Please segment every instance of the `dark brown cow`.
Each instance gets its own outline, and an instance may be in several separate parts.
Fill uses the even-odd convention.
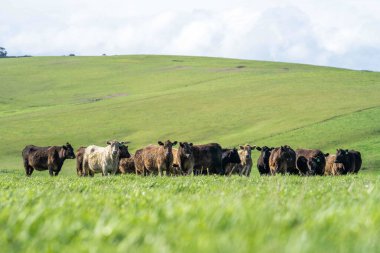
[[[285,174],[286,173],[294,173],[295,169],[295,161],[296,159],[294,150],[290,147],[286,145],[284,146],[278,147],[273,149],[269,158],[269,166],[271,175],[275,175],[277,173]]]
[[[296,152],[296,164],[297,168],[301,175],[324,175],[326,162],[325,157],[325,156],[320,150],[314,149],[297,149]]]
[[[194,175],[205,174],[215,174],[224,175],[226,171],[223,171],[222,164],[222,149],[220,145],[216,143],[209,143],[211,144],[197,145],[193,145],[192,150],[193,150],[194,160],[195,161],[194,166]]]
[[[138,171],[144,171],[144,175],[153,173],[154,175],[159,173],[162,177],[164,169],[168,176],[173,163],[173,158],[172,147],[178,143],[176,141],[172,142],[168,139],[165,143],[158,141],[159,146],[154,145],[150,145],[144,148],[142,152],[142,162],[135,160],[135,166]]]
[[[261,152],[261,153],[257,161],[257,167],[260,174],[261,175],[269,175],[271,174],[269,164],[269,158],[271,154],[271,152],[274,148],[272,147],[270,148],[266,146],[262,146],[264,147],[256,147],[257,150]]]
[[[362,162],[361,153],[357,151],[353,150],[349,150],[337,149],[336,158],[335,163],[342,163],[344,168],[344,172],[343,174],[353,173],[357,174],[361,167]]]
[[[76,166],[77,174],[78,176],[82,176],[84,172],[83,169],[83,158],[86,147],[85,147],[81,146],[83,147],[78,148],[76,152]],[[122,145],[120,145],[119,148],[120,153],[119,154],[119,158],[122,159],[127,159],[131,157],[131,156],[128,150],[128,146]],[[90,176],[94,176],[94,174],[90,169],[89,174]],[[121,161],[122,160],[119,160],[119,165]]]
[[[180,141],[178,151],[177,149],[173,149],[173,165],[174,169],[177,173],[176,174],[190,175],[193,174],[194,162],[193,148],[192,150],[193,145],[192,143],[182,142],[181,143]]]
[[[50,176],[57,176],[61,170],[65,159],[74,159],[75,155],[72,147],[69,143],[65,143],[67,144],[62,146],[57,146],[39,147],[32,145],[27,146],[23,149],[22,154],[26,175],[27,176],[31,176],[35,168],[37,171],[49,170]]]
[[[144,170],[144,162],[142,157],[143,149],[140,149],[135,152],[133,161],[136,175],[142,175],[147,176],[148,174],[146,170]]]

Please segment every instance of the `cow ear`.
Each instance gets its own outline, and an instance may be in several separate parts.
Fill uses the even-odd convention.
[[[193,143],[189,143],[190,146],[193,146]]]
[[[165,144],[160,141],[158,141],[158,144],[162,146],[165,146],[163,145]]]
[[[256,147],[256,145],[253,145],[252,147],[251,145],[251,149],[255,149]]]
[[[181,142],[179,142],[179,144],[182,148],[183,147],[183,143]]]
[[[244,147],[240,145],[240,147],[239,145],[240,149],[242,149],[243,151]]]
[[[329,153],[327,153],[323,155],[326,157],[329,156]]]
[[[67,150],[67,147],[63,145],[62,148],[65,150]]]
[[[106,144],[109,145],[112,143],[109,141],[107,141]]]
[[[175,146],[177,143],[177,141],[174,141],[172,144],[172,146]]]
[[[256,147],[257,150],[260,151],[263,149],[260,147]]]
[[[71,145],[67,142],[66,145],[69,146]]]

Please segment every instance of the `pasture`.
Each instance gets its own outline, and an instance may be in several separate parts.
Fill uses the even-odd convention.
[[[290,176],[260,177],[256,174],[251,178],[206,176],[169,178],[151,177],[144,178],[133,175],[125,175],[114,177],[79,178],[75,176],[61,176],[53,178],[38,175],[27,178],[16,173],[1,174],[0,213],[0,246],[3,252],[196,252],[377,252],[380,245],[378,240],[380,219],[379,206],[380,196],[378,176],[365,175],[332,177],[300,177]]]
[[[5,252],[54,252],[58,251],[93,252],[117,251],[166,252],[263,252],[267,251],[300,252],[373,252],[379,250],[380,216],[379,212],[380,126],[380,73],[295,64],[212,58],[168,56],[139,56],[76,57],[41,57],[0,59],[0,230],[0,248]],[[338,147],[359,150],[364,161],[359,175],[335,177],[304,177],[290,176],[260,177],[255,166],[251,178],[206,176],[196,177],[140,177],[133,175],[111,177],[77,178],[74,160],[66,160],[61,173],[57,178],[50,178],[47,171],[41,172],[35,171],[31,178],[26,178],[22,164],[21,151],[26,145],[62,145],[69,141],[75,149],[92,144],[103,146],[110,139],[128,141],[131,153],[148,144],[167,140],[190,141],[196,144],[218,142],[225,148],[247,143],[257,145],[279,146],[286,143],[294,148],[318,148],[333,154]],[[253,150],[254,165],[260,152]]]

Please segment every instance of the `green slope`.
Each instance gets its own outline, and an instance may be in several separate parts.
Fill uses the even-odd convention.
[[[380,147],[380,73],[349,70],[294,64],[211,58],[168,56],[109,56],[103,57],[38,57],[14,59],[0,59],[0,131],[1,135],[0,150],[0,169],[16,169],[23,173],[20,152],[26,144],[45,145],[59,145],[68,141],[76,147],[91,144],[104,145],[107,139],[129,140],[132,151],[147,144],[166,139],[199,143],[220,142],[224,147],[247,143],[272,146],[286,144],[296,147],[319,148],[326,152],[334,152],[335,148],[351,148],[361,150],[364,160],[363,167],[370,172],[380,168],[380,155],[377,151]],[[70,161],[64,166],[63,173],[74,174],[74,162]],[[259,152],[254,152],[255,159]]]

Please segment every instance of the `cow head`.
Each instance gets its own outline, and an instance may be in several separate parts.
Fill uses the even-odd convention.
[[[166,140],[168,141],[164,141],[166,142],[164,143],[160,141],[158,141],[158,144],[163,147],[165,152],[165,156],[167,156],[171,154],[172,154],[172,147],[176,145],[177,143],[177,141],[171,142],[170,140]]]
[[[334,162],[335,163],[344,163],[348,161],[349,159],[349,154],[348,150],[338,149],[337,148],[336,158]]]
[[[120,153],[120,146],[124,144],[126,142],[111,141],[107,141],[107,145],[109,145],[110,150],[111,154],[113,157],[117,157]]]
[[[119,148],[120,153],[119,156],[121,158],[130,158],[131,156],[128,150],[128,146],[123,145],[130,142],[125,142],[125,143],[120,145]]]
[[[319,168],[322,161],[320,157],[312,157],[308,159],[307,163],[309,170],[309,174],[311,175],[315,175],[318,169],[318,166]]]
[[[271,154],[271,152],[274,148],[272,147],[270,148],[266,146],[262,146],[264,147],[257,147],[255,148],[259,151],[261,151],[262,157],[265,160],[263,161],[268,161]]]
[[[179,146],[178,152],[182,155],[183,155],[187,158],[193,157],[193,152],[192,148],[193,144],[191,143],[183,142],[179,142],[180,148]]]
[[[231,163],[239,163],[241,162],[240,157],[236,148],[232,148],[234,149],[229,149],[223,152],[222,159],[226,161],[224,162]]]
[[[239,147],[243,154],[246,159],[250,159],[251,157],[251,151],[255,149],[257,147],[255,146],[246,145],[244,146],[239,146]]]
[[[75,156],[73,147],[67,142],[65,146],[64,144],[62,147],[65,151],[65,158],[70,159],[75,159]]]

